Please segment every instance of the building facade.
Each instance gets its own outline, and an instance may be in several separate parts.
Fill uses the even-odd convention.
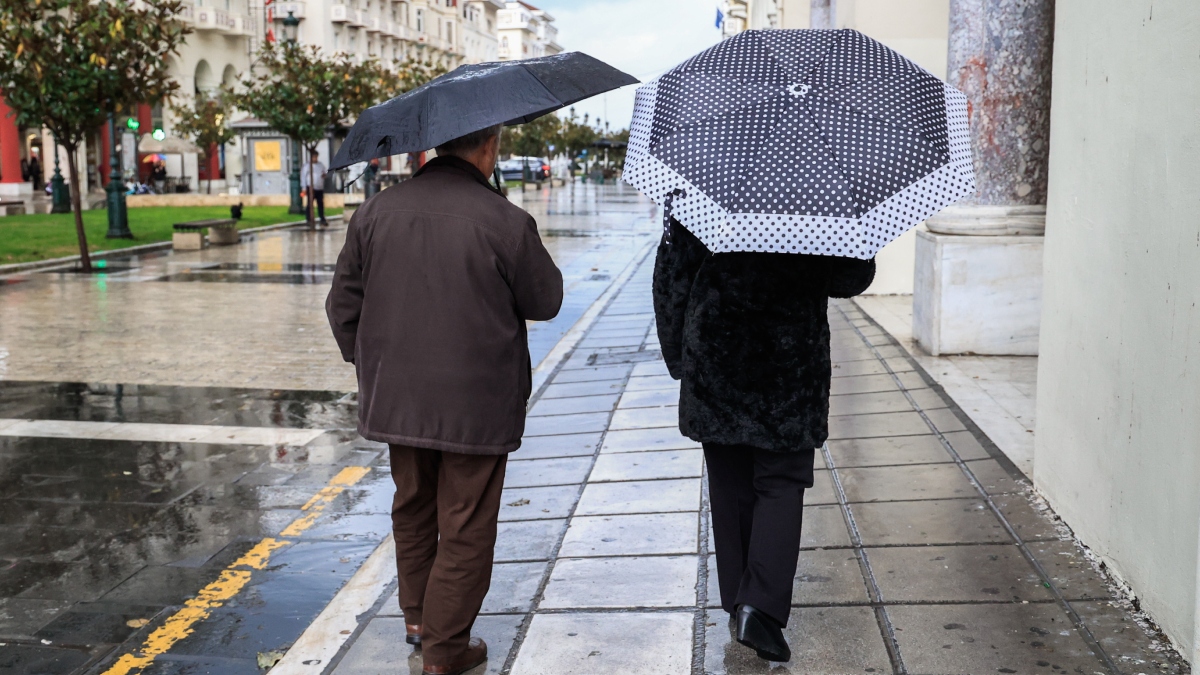
[[[498,14],[499,38],[499,60],[516,60],[553,55],[563,51],[557,42],[557,29],[554,25],[554,18],[546,12],[528,3],[510,1]]]

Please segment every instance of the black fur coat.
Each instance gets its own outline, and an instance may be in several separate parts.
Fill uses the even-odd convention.
[[[749,446],[774,451],[795,451],[821,447],[827,436],[831,368],[827,309],[828,297],[851,297],[865,291],[874,278],[875,262],[846,258],[778,253],[710,253],[703,243],[672,219],[670,239],[659,244],[654,272],[653,297],[661,349],[672,377],[681,380],[680,427],[683,434],[699,442]]]

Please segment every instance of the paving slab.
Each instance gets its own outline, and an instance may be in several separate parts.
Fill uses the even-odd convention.
[[[930,435],[901,436],[840,440],[832,440],[828,442],[829,449],[837,468],[846,468],[908,464],[947,463],[954,461],[936,436]]]
[[[507,463],[504,484],[505,489],[558,485],[576,485],[584,481],[591,469],[593,457],[568,457],[570,458],[514,460]]]
[[[623,430],[655,428],[665,427],[677,429],[679,424],[679,408],[675,406],[664,406],[662,407],[632,408],[618,409],[614,414],[609,428],[614,431]]]
[[[511,521],[499,523],[494,558],[496,562],[549,560],[566,525],[567,520],[537,520],[533,521]]]
[[[599,432],[592,433],[529,437],[524,438],[520,448],[509,455],[510,461],[558,457],[581,456],[590,456],[594,454],[599,446],[603,435]]]
[[[597,515],[699,511],[701,483],[700,479],[665,480],[601,483],[590,483],[585,488],[576,510],[576,515]]]
[[[838,439],[907,436],[931,433],[930,428],[917,412],[884,412],[872,414],[856,414],[829,417],[829,438],[834,440]]]
[[[404,643],[405,627],[403,619],[398,617],[378,617],[371,620],[334,670],[334,675],[377,675],[384,673],[403,675],[421,675],[422,669],[421,652]],[[473,627],[472,634],[484,639],[489,648],[489,659],[484,666],[468,671],[466,675],[497,675],[501,672],[507,655],[517,635],[524,615],[479,616]]]
[[[513,675],[619,675],[651,672],[655,675],[688,675],[692,672],[693,616],[690,612],[624,613],[585,613],[536,615],[533,619],[521,650],[511,670]]]
[[[615,406],[619,396],[614,393],[608,394],[563,398],[541,399],[528,412],[529,418],[551,415],[560,415],[577,413],[600,412],[610,412]]]
[[[499,517],[500,522],[513,521],[553,519],[567,518],[578,499],[580,490],[578,485],[568,485],[564,486],[536,487],[503,489]]]
[[[597,458],[589,478],[589,482],[603,482],[679,478],[698,478],[703,474],[704,460],[702,449],[687,449],[650,452],[606,454]]]
[[[499,563],[494,565],[488,594],[485,598],[481,612],[485,614],[501,614],[526,613],[532,609],[533,601],[550,562],[529,562],[527,563]]]
[[[611,394],[615,393],[619,394],[623,390],[624,382],[622,378],[612,380],[604,380],[562,383],[555,382],[547,386],[541,395],[540,400]]]
[[[559,553],[560,557],[586,557],[664,554],[698,554],[699,528],[699,513],[664,513],[659,514],[647,514],[575,517],[571,521]]]
[[[855,503],[848,506],[854,516],[864,546],[953,544],[962,543],[995,543],[1012,541],[1001,523],[983,501],[973,499],[953,499],[903,502]]]
[[[650,608],[696,607],[697,556],[648,556],[644,557],[581,558],[560,558],[555,564],[540,605],[543,609]]]
[[[1002,602],[1051,601],[1054,597],[1016,545],[993,545],[927,546],[866,549],[884,601],[902,603],[933,602]]]
[[[956,464],[929,464],[923,465],[851,468],[838,470],[848,502],[918,500],[960,498],[977,496],[978,492],[971,484]]]
[[[769,672],[773,675],[794,675],[868,673],[892,673],[889,659],[872,609],[865,607],[793,608],[789,623],[784,633],[792,652],[792,660],[782,664],[771,664],[758,658],[752,650],[736,642],[732,623],[723,611],[716,610],[707,612],[704,672],[708,675],[740,675]]]
[[[639,391],[626,391],[621,397],[618,407],[620,409],[671,406],[678,406],[679,400],[679,392],[677,388],[654,389]]]
[[[1103,664],[1088,648],[1063,611],[1054,603],[996,604],[893,606],[888,609],[906,666],[913,673],[1089,673],[1104,672]]]
[[[647,391],[665,389],[678,391],[680,387],[680,382],[667,375],[659,375],[657,376],[650,376],[630,378],[625,390],[626,392]]]
[[[682,435],[676,427],[665,427],[664,428],[615,431],[611,431],[606,434],[600,453],[621,453],[692,448],[699,448],[701,444]]]
[[[607,427],[610,413],[582,413],[539,417],[532,417],[527,420],[524,436],[529,437],[562,435],[604,431]]]

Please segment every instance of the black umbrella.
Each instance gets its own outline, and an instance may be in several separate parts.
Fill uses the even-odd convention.
[[[624,86],[637,83],[637,79],[583,53],[572,52],[527,60],[465,65],[418,88],[366,110],[358,119],[331,164],[333,170],[378,157],[428,150],[460,136],[497,124],[515,125],[527,122],[581,100]]]
[[[868,259],[893,239],[941,209],[975,192],[965,96],[877,41],[852,30],[754,30],[741,33],[701,53],[638,89],[624,179],[660,204],[668,205],[674,216],[714,252],[751,251],[820,254]]]

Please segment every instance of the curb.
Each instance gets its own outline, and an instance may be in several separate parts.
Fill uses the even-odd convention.
[[[44,260],[0,265],[0,277],[25,272],[41,271],[71,266],[80,261],[80,255],[74,255]],[[171,249],[173,244],[170,240],[105,251],[97,252],[91,255],[92,260],[98,260],[128,257],[140,254]],[[239,234],[252,234],[306,225],[305,221],[294,221],[240,230]],[[330,216],[328,220],[342,219],[342,215]]]

